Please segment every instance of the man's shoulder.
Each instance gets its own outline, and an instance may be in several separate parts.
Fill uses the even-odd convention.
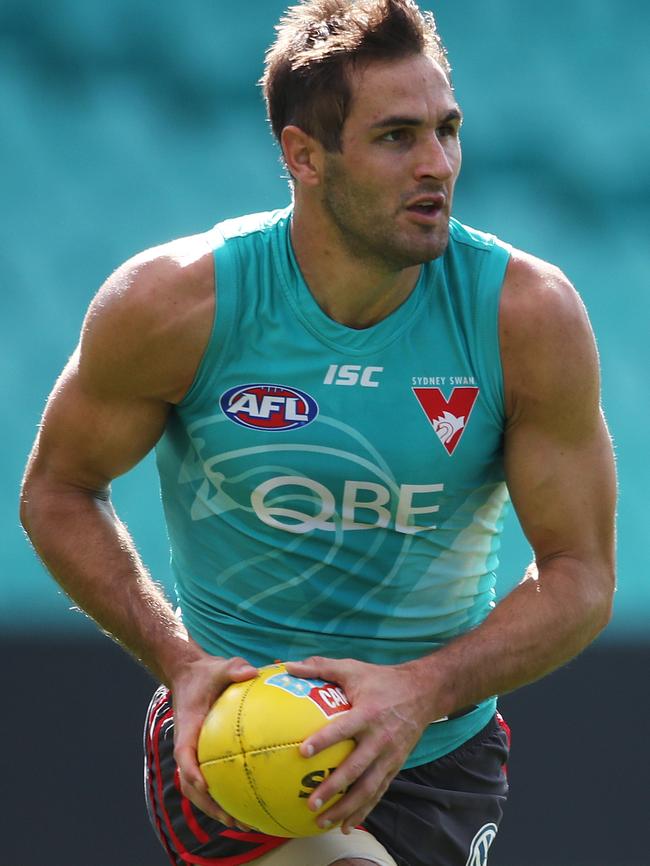
[[[80,346],[81,357],[86,363],[82,366],[96,382],[104,381],[107,390],[128,383],[132,390],[173,401],[187,386],[209,336],[215,305],[213,256],[207,233],[182,238],[145,250],[126,261],[107,279],[91,303],[83,325]]]
[[[121,320],[125,327],[135,321],[142,334],[154,333],[168,323],[171,328],[175,322],[180,323],[195,306],[211,302],[214,292],[214,273],[211,247],[207,234],[199,234],[177,239],[143,251],[124,262],[103,284],[89,308],[86,324],[91,324],[98,318]]]
[[[587,381],[594,383],[597,379],[597,358],[593,333],[583,301],[569,279],[557,266],[520,250],[513,248],[505,276],[500,309],[500,338],[505,377],[512,393],[525,394],[530,401],[539,401],[546,395],[558,395],[559,382],[571,392]]]
[[[537,329],[546,322],[555,329],[563,322],[567,323],[577,315],[584,316],[584,305],[577,291],[568,278],[558,266],[519,249],[511,248],[509,261],[504,281],[502,300],[502,314],[512,325],[527,326]]]

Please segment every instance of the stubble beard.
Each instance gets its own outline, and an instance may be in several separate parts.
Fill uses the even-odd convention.
[[[337,231],[340,243],[356,258],[367,261],[369,265],[388,272],[392,272],[423,264],[441,256],[447,248],[449,234],[448,219],[442,219],[439,226],[430,228],[413,224],[410,231],[397,225],[397,213],[388,216],[385,210],[369,201],[365,190],[355,187],[339,169],[330,164],[324,178],[322,200],[323,207],[330,221]]]

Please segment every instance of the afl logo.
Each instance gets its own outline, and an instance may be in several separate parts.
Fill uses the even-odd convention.
[[[488,855],[489,849],[497,833],[497,826],[493,823],[487,823],[477,833],[472,841],[469,855],[466,866],[486,866],[488,859]]]
[[[294,388],[272,384],[249,384],[228,389],[220,398],[220,407],[228,419],[242,426],[259,430],[284,431],[303,427],[315,420],[319,411],[317,402],[306,393]]]

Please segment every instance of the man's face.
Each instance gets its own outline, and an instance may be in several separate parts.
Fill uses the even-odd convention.
[[[415,55],[398,61],[375,62],[353,73],[353,97],[342,135],[342,153],[325,153],[322,201],[326,213],[338,231],[341,242],[356,256],[380,262],[391,270],[417,265],[442,255],[448,243],[448,225],[454,187],[461,163],[459,133],[461,114],[448,81],[438,65],[425,55]]]

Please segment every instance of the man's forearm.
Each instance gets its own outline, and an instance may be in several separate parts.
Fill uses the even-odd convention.
[[[417,677],[422,693],[429,695],[431,719],[438,718],[494,695],[504,694],[541,677],[565,663],[587,646],[606,625],[610,617],[613,581],[606,572],[595,574],[583,564],[569,557],[556,557],[540,567],[539,576],[533,567],[526,578],[497,606],[481,625],[432,654],[407,665]]]
[[[21,521],[37,552],[50,572],[68,595],[103,629],[146,666],[157,679],[168,684],[177,670],[201,654],[190,639],[159,586],[151,579],[141,560],[126,528],[117,517],[109,500],[68,486],[56,486],[37,481],[25,484],[21,501]]]

